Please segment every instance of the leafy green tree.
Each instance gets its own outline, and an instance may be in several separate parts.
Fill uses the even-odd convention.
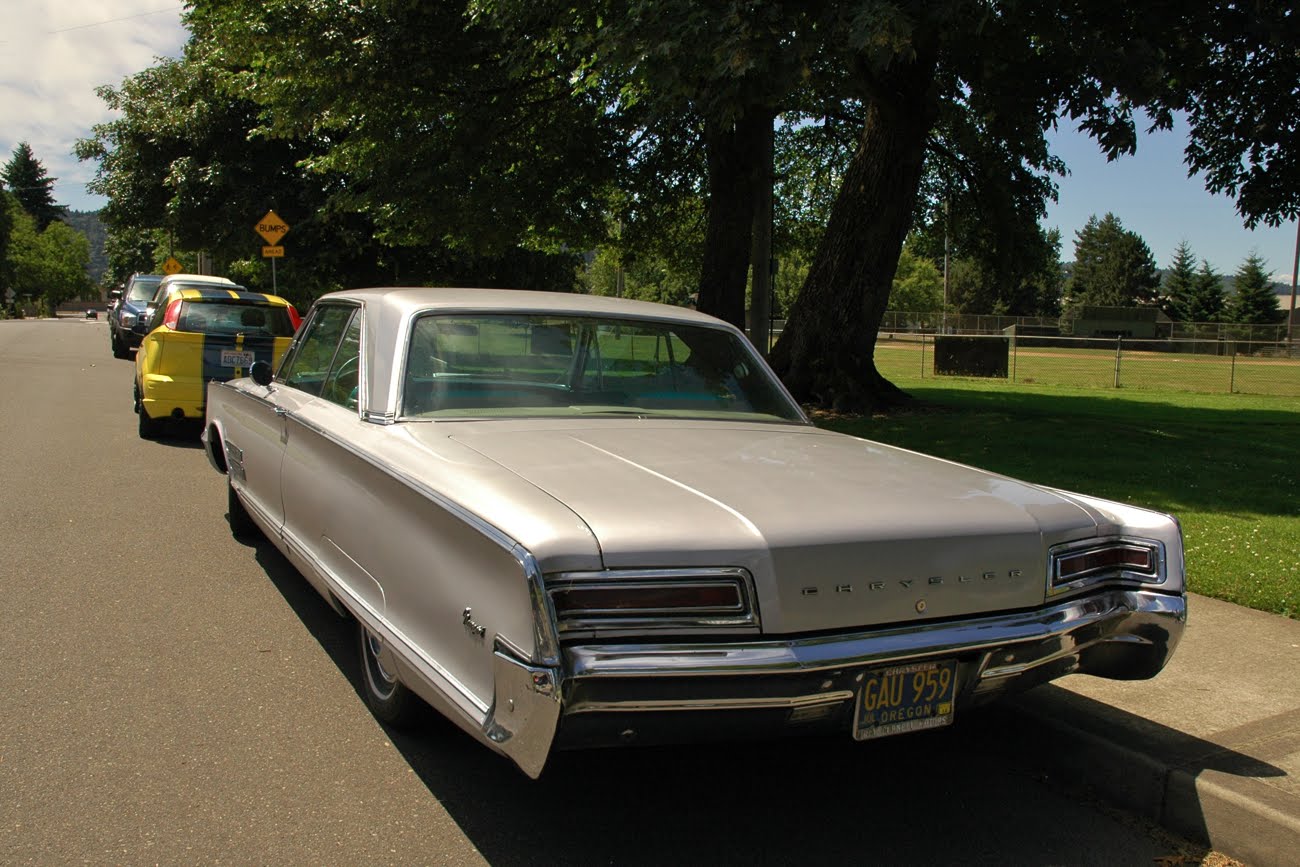
[[[670,304],[684,305],[690,302],[694,287],[694,272],[677,270],[670,261],[646,257],[639,257],[623,263],[613,248],[603,247],[580,270],[579,285],[587,294],[624,297]]]
[[[386,246],[421,246],[436,238],[443,246],[477,255],[494,254],[524,243],[540,250],[603,234],[604,214],[591,203],[604,187],[621,144],[603,122],[606,93],[577,94],[565,72],[535,64],[520,73],[512,53],[530,54],[534,50],[467,12],[465,2],[357,4],[340,0],[306,3],[295,0],[198,0],[185,16],[196,40],[192,58],[219,76],[227,92],[260,107],[257,123],[249,125],[249,137],[309,146],[301,162],[323,182],[339,179],[332,204],[366,217]]]
[[[1053,229],[1035,236],[1025,236],[1028,245],[1022,250],[1020,264],[1014,269],[1000,269],[997,260],[986,257],[964,256],[951,258],[949,268],[949,299],[952,309],[962,313],[1049,317],[1059,315],[1064,280],[1059,260],[1060,250],[1060,230]]]
[[[1190,292],[1182,309],[1184,320],[1190,322],[1217,322],[1222,318],[1225,304],[1225,296],[1222,277],[1214,271],[1207,260],[1203,260],[1194,276]]]
[[[53,186],[57,178],[49,177],[43,164],[36,158],[28,142],[20,142],[15,148],[10,159],[0,171],[0,177],[22,206],[24,210],[36,220],[37,228],[42,231],[52,222],[63,218],[67,211],[65,207],[57,205],[54,199]]]
[[[1253,252],[1242,263],[1235,275],[1235,292],[1228,304],[1225,319],[1230,322],[1249,324],[1275,324],[1284,320],[1285,314],[1280,307],[1277,294],[1274,292],[1265,261]]]
[[[805,220],[786,222],[775,238],[803,237],[808,271],[771,360],[799,399],[854,410],[903,397],[873,367],[874,343],[906,237],[948,201],[964,256],[979,260],[991,280],[1014,274],[994,303],[1018,310],[1029,295],[1051,297],[1045,285],[1026,295],[1020,260],[1059,164],[1047,153],[1044,132],[1064,117],[1093,135],[1109,158],[1134,150],[1137,112],[1148,110],[1154,127],[1168,127],[1179,109],[1194,119],[1193,144],[1209,142],[1208,166],[1248,166],[1253,189],[1275,185],[1272,200],[1238,193],[1238,208],[1268,219],[1295,209],[1300,185],[1284,181],[1297,137],[1284,135],[1299,100],[1284,49],[1297,24],[1288,4],[1272,0],[1243,5],[1111,4],[1093,0],[1008,5],[977,0],[802,0],[655,0],[595,0],[587,4],[477,0],[431,4],[321,0],[196,0],[189,14],[195,61],[218,81],[217,93],[253,104],[256,117],[233,142],[272,138],[299,149],[290,166],[308,169],[325,198],[324,212],[360,217],[362,240],[377,236],[383,247],[372,257],[386,274],[427,274],[463,251],[587,249],[609,242],[611,219],[624,227],[619,254],[660,243],[646,227],[672,225],[677,236],[703,238],[682,255],[699,263],[702,307],[730,318],[743,287],[761,132],[778,115],[778,166],[791,129],[803,129],[837,160],[806,165],[831,194],[802,200],[822,207],[822,229]],[[1267,104],[1277,130],[1238,129],[1218,148],[1214,130],[1195,121],[1249,116],[1252,103]],[[206,165],[166,162],[202,198],[167,197],[167,204],[198,214],[218,198],[203,182]],[[1254,52],[1270,75],[1259,83],[1245,61]],[[1258,141],[1277,142],[1261,162],[1250,149]],[[966,213],[1003,215],[987,226]],[[158,108],[193,108],[194,98]]]
[[[22,211],[21,206],[13,195],[6,190],[0,189],[0,314],[2,316],[6,299],[6,293],[10,286],[9,258],[8,253],[17,215]]]
[[[1182,240],[1176,248],[1171,266],[1163,275],[1161,285],[1161,306],[1163,311],[1174,320],[1189,321],[1197,321],[1188,315],[1188,308],[1194,289],[1196,277],[1196,258],[1187,240]]]
[[[910,243],[902,249],[887,309],[903,312],[938,312],[943,310],[943,274],[931,260],[915,253]]]
[[[1186,47],[1185,64],[1170,102],[1187,112],[1191,133],[1185,156],[1189,175],[1203,173],[1207,190],[1232,196],[1247,228],[1263,223],[1275,227],[1300,217],[1300,136],[1296,136],[1300,73],[1300,17],[1292,0],[1255,0],[1249,3],[1188,4],[1175,18],[1183,32],[1167,33]]]
[[[1101,219],[1093,215],[1082,230],[1076,233],[1075,260],[1069,287],[1070,298],[1073,304],[1112,307],[1128,307],[1155,303],[1160,280],[1155,261],[1148,247],[1139,235],[1123,228],[1121,221],[1114,214],[1108,213]]]
[[[10,287],[19,299],[40,299],[47,309],[52,310],[62,301],[84,296],[92,288],[87,272],[90,259],[89,243],[84,235],[59,221],[52,222],[43,231],[39,229],[35,218],[21,209],[15,216],[7,254],[7,270],[10,276]]]

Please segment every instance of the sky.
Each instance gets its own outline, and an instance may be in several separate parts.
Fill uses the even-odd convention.
[[[76,210],[96,210],[105,203],[85,190],[97,164],[79,162],[71,152],[77,139],[89,137],[93,125],[110,120],[111,115],[94,91],[99,85],[120,85],[123,79],[152,65],[160,56],[179,57],[187,34],[179,22],[183,6],[166,0],[0,0],[0,163],[7,162],[18,142],[27,141],[55,183],[56,202]],[[1096,145],[1065,122],[1051,137],[1052,149],[1070,166],[1071,174],[1059,180],[1059,202],[1050,204],[1044,227],[1061,229],[1063,260],[1072,260],[1076,234],[1092,215],[1116,214],[1125,228],[1143,237],[1160,267],[1169,267],[1176,247],[1184,239],[1198,259],[1206,259],[1220,274],[1233,274],[1251,252],[1262,256],[1275,280],[1289,285],[1297,241],[1296,223],[1245,230],[1230,198],[1209,194],[1200,178],[1188,178],[1182,159],[1187,127],[1143,136],[1136,154],[1108,164]]]

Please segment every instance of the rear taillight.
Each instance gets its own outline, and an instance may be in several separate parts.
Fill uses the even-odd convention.
[[[692,570],[646,571],[635,570],[556,575],[546,580],[560,633],[568,635],[674,631],[687,632],[758,626],[748,574],[740,570]]]
[[[288,305],[288,312],[295,334],[301,324],[301,316],[293,305]]]
[[[1162,547],[1159,543],[1137,540],[1115,539],[1088,543],[1053,549],[1050,576],[1052,593],[1110,580],[1134,580],[1146,583],[1158,583],[1163,580]]]
[[[714,584],[647,584],[572,586],[555,590],[552,595],[558,615],[562,617],[572,616],[679,613],[688,612],[704,615],[715,614],[733,614],[744,610],[743,601],[739,587],[730,583]]]
[[[182,299],[178,298],[172,300],[168,305],[165,312],[162,324],[164,328],[173,331],[177,330],[180,314],[182,304],[184,303]]]

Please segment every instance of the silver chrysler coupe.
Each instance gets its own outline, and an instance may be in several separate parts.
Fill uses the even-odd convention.
[[[260,362],[250,377],[208,385],[204,442],[210,462],[228,480],[228,518],[235,533],[262,531],[339,613],[355,618],[367,700],[380,720],[401,724],[426,702],[536,778],[552,749],[835,730],[861,740],[947,725],[965,708],[1075,671],[1121,680],[1149,678],[1162,669],[1183,633],[1186,605],[1181,531],[1174,517],[1040,486],[814,427],[739,330],[695,311],[612,298],[486,289],[388,288],[331,293],[317,301],[276,371]]]

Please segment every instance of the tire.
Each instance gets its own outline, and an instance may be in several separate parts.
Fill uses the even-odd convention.
[[[110,324],[110,337],[112,352],[113,356],[118,359],[127,359],[129,356],[129,345],[124,343],[118,338],[117,333]]]
[[[364,693],[368,705],[376,718],[397,728],[409,727],[417,721],[421,703],[417,696],[397,679],[391,655],[381,640],[358,621],[357,630]]]
[[[227,487],[228,493],[227,518],[233,537],[240,539],[246,539],[254,537],[259,533],[259,529],[247,511],[238,494],[230,483],[228,478]]]
[[[137,406],[138,428],[138,433],[141,439],[152,440],[159,438],[162,434],[165,423],[165,420],[155,420],[150,418],[143,406]]]

